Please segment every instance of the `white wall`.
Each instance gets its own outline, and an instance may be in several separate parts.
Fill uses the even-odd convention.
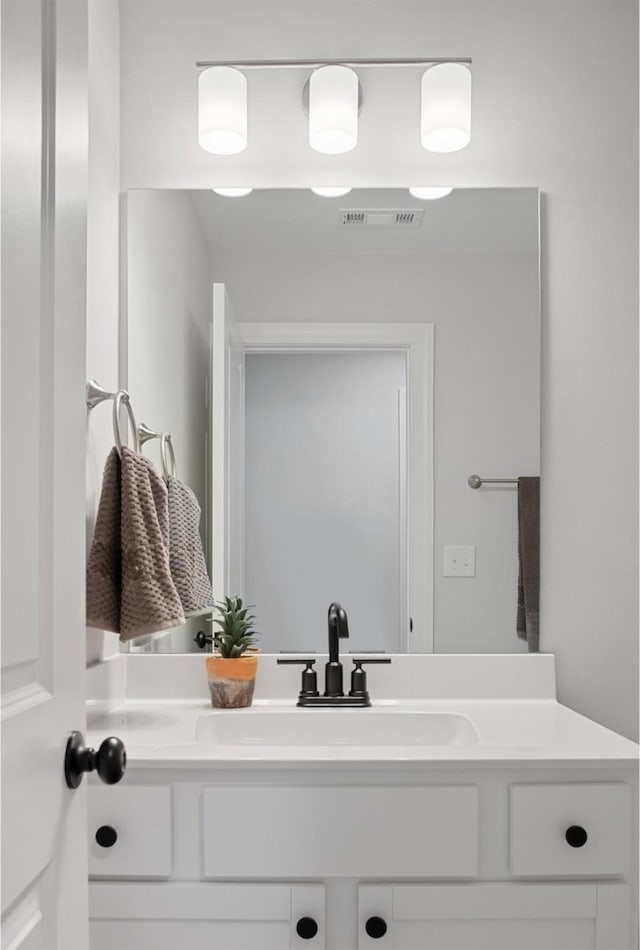
[[[118,4],[108,0],[88,0],[89,111],[89,174],[87,243],[87,379],[93,378],[107,390],[118,388],[119,234],[120,127],[119,14]],[[102,404],[87,416],[87,469],[86,473],[87,551],[93,534],[105,459],[114,442],[110,405]],[[118,650],[118,639],[115,634],[87,629],[87,662],[91,663]]]
[[[400,628],[401,597],[406,598],[406,581],[400,586],[399,526],[401,494],[399,391],[406,388],[405,355],[397,352],[314,354],[247,354],[245,380],[246,596],[256,607],[262,648],[269,652],[288,650],[323,652],[327,650],[327,608],[337,599],[349,614],[350,638],[342,649],[400,651],[405,631]]]
[[[482,255],[346,254],[324,255],[278,254],[246,256],[240,251],[214,260],[214,277],[225,282],[240,321],[298,321],[429,322],[435,325],[435,419],[434,423],[435,529],[434,645],[436,652],[526,652],[526,644],[515,636],[517,592],[517,503],[515,487],[471,491],[466,478],[475,471],[488,477],[534,474],[540,472],[540,331],[538,257],[526,254]],[[475,579],[443,577],[443,546],[449,544],[472,544],[478,548]]]
[[[637,619],[637,209],[638,122],[637,97],[637,4],[631,0],[355,0],[275,0],[267,5],[257,0],[127,0],[122,5],[122,181],[124,187],[200,188],[217,183],[280,186],[339,183],[346,178],[354,185],[404,185],[428,182],[470,186],[538,186],[544,191],[543,264],[544,295],[542,493],[542,648],[556,652],[560,700],[630,736],[637,735],[638,624]],[[464,152],[441,156],[425,153],[418,144],[416,84],[389,70],[367,73],[359,147],[337,161],[309,150],[300,105],[301,78],[292,72],[252,80],[252,144],[241,156],[215,158],[197,148],[195,60],[213,58],[430,56],[472,56],[474,87],[473,142]]]
[[[212,318],[212,284],[210,276],[210,253],[189,195],[182,192],[141,191],[129,193],[127,205],[127,295],[126,338],[123,347],[129,390],[138,423],[146,423],[154,431],[170,431],[176,456],[178,477],[193,489],[202,509],[201,533],[204,541],[209,535],[205,524],[206,496],[207,442],[210,428],[207,395],[210,364],[209,329]],[[171,634],[172,650],[190,650],[193,635],[203,624],[195,619]],[[159,440],[149,440],[142,450],[162,472]]]

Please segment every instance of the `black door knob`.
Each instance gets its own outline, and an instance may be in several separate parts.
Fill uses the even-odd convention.
[[[318,924],[312,917],[302,917],[297,921],[296,928],[296,932],[299,937],[306,940],[313,939],[318,932]]]
[[[586,831],[582,826],[574,825],[568,828],[565,833],[565,839],[570,846],[574,848],[580,848],[585,844],[588,838],[588,835]]]
[[[69,788],[74,789],[80,785],[84,772],[97,770],[100,779],[107,784],[114,784],[120,781],[124,775],[126,768],[126,750],[121,740],[115,737],[108,737],[101,744],[97,752],[93,749],[85,747],[82,732],[75,731],[70,734],[67,744],[64,765],[64,771],[66,783]]]
[[[200,649],[204,649],[208,642],[206,633],[203,631],[198,631],[194,637],[194,641]]]
[[[368,918],[365,924],[365,930],[368,936],[374,939],[379,939],[385,936],[387,932],[387,925],[384,919],[378,916],[373,916]]]
[[[99,846],[105,848],[110,848],[116,843],[118,836],[116,831],[112,826],[104,825],[96,830],[95,839]]]

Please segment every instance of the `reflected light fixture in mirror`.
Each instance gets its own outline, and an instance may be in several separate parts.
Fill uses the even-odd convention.
[[[224,155],[235,154],[244,150],[247,145],[247,79],[243,72],[233,67],[225,66],[215,66],[202,70],[198,79],[198,103],[199,143],[201,147],[210,153]]]
[[[219,187],[217,188],[212,188],[213,192],[221,196],[228,197],[242,197],[248,195],[253,191],[253,187]]]
[[[309,144],[314,150],[329,154],[340,154],[350,151],[357,145],[358,127],[359,94],[360,88],[357,74],[347,66],[336,65],[318,67],[311,75],[309,82]]]
[[[467,146],[471,138],[471,73],[468,66],[458,63],[441,63],[427,68],[422,78],[421,125],[421,138],[424,149],[435,152],[451,152],[459,150]]]
[[[352,190],[351,186],[311,186],[310,190],[315,194],[324,197],[341,197],[346,195]]]
[[[409,189],[410,194],[414,197],[421,200],[436,200],[447,196],[453,191],[452,187],[417,186],[411,186]]]

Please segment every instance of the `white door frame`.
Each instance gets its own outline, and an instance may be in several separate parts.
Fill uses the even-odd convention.
[[[237,323],[239,340],[247,353],[290,353],[350,350],[392,350],[405,352],[407,372],[407,499],[409,516],[407,526],[408,615],[412,618],[412,632],[407,631],[405,640],[407,651],[413,653],[433,653],[434,575],[434,494],[433,459],[434,325],[426,323],[249,323]]]
[[[210,491],[211,495],[210,539],[212,583],[215,599],[220,601],[225,595],[240,594],[244,597],[244,348],[231,300],[224,282],[215,282],[213,286],[213,295],[211,345],[211,443],[209,454],[211,469]]]

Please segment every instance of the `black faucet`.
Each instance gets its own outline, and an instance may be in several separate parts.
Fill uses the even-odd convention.
[[[318,691],[316,673],[314,669],[315,658],[278,658],[277,664],[300,664],[305,666],[302,676],[302,685],[297,705],[311,707],[329,707],[333,706],[356,707],[370,707],[371,701],[366,686],[366,676],[362,668],[363,664],[390,664],[391,658],[353,658],[354,668],[351,677],[351,690],[346,697],[343,688],[343,668],[339,658],[339,639],[349,638],[347,614],[339,603],[334,602],[329,606],[328,617],[329,661],[325,667],[325,693],[321,696]]]
[[[343,682],[343,667],[339,660],[339,639],[349,637],[348,621],[346,612],[338,602],[334,602],[329,606],[328,615],[329,661],[325,667],[325,697],[344,697]]]

